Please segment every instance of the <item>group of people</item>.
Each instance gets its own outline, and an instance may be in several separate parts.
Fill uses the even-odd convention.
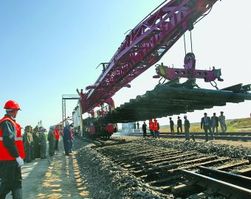
[[[21,167],[24,163],[24,161],[29,162],[36,158],[46,158],[46,148],[47,144],[45,132],[46,130],[42,127],[36,126],[34,129],[29,125],[25,127],[23,137],[21,131],[21,126],[16,121],[16,117],[20,107],[18,103],[12,100],[8,100],[4,106],[6,113],[4,117],[0,121],[0,195],[0,199],[5,198],[8,193],[12,191],[13,198],[18,199],[22,199],[22,186]],[[73,127],[66,120],[63,132],[60,125],[56,125],[55,127],[51,127],[48,133],[47,139],[49,143],[49,156],[53,156],[56,150],[58,150],[58,143],[61,135],[63,138],[64,147],[65,151],[65,155],[69,155],[72,151],[73,131]],[[227,129],[223,112],[221,112],[219,117],[217,117],[215,112],[211,118],[206,115],[208,114],[204,112],[204,116],[201,120],[201,129],[204,129],[206,136],[206,142],[208,139],[208,132],[210,132],[212,140],[214,137],[214,132],[218,133],[219,123],[222,132],[226,132]],[[159,138],[159,131],[160,127],[157,119],[149,119],[149,129],[152,137]],[[184,116],[184,131],[186,140],[190,140],[190,135],[189,131],[190,127],[190,123],[186,116]],[[178,115],[177,124],[177,131],[178,133],[183,131],[181,118]],[[147,127],[145,121],[142,126],[143,136],[146,137]],[[170,128],[171,132],[174,132],[174,122],[170,116]]]
[[[182,121],[180,117],[181,116],[178,116],[177,121],[177,133],[182,133],[183,132]],[[176,132],[174,130],[174,120],[173,122],[172,117],[169,117],[170,131],[172,133]]]
[[[189,140],[190,138],[190,122],[185,114],[184,119],[184,131],[186,140]],[[177,121],[177,133],[181,133],[183,132],[183,128],[182,121],[180,117],[181,116],[178,116]],[[170,131],[172,133],[176,132],[174,130],[174,120],[173,122],[172,117],[169,117]]]
[[[201,118],[201,129],[203,129],[205,133],[206,137],[206,141],[208,141],[208,132],[210,133],[211,139],[214,139],[214,133],[218,133],[219,131],[219,125],[221,129],[222,134],[223,132],[224,134],[227,130],[226,122],[225,121],[225,117],[223,111],[221,111],[219,116],[216,116],[216,112],[215,114],[214,112],[212,117],[207,116],[207,113],[204,113],[204,117]],[[186,116],[184,116],[184,131],[186,140],[189,140],[190,138],[190,123]],[[177,133],[183,132],[183,127],[181,118],[178,115],[177,122]],[[170,128],[170,132],[173,133],[175,132],[174,129],[175,124],[171,116],[169,119]]]
[[[201,118],[201,129],[203,129],[205,133],[206,137],[206,141],[208,141],[208,132],[210,133],[211,139],[214,139],[214,133],[218,133],[219,131],[219,127],[221,128],[221,132],[223,132],[223,133],[227,131],[227,128],[223,111],[221,111],[219,116],[216,116],[216,112],[215,114],[214,112],[212,117],[208,117],[206,112],[205,114],[204,112],[204,117]],[[185,133],[185,139],[188,140],[192,137],[193,141],[194,139],[194,135],[190,136],[190,122],[187,117],[185,114],[183,122],[180,116],[177,117],[177,133]],[[157,119],[150,119],[149,122],[149,130],[152,137],[159,137],[159,129],[160,127],[158,122]],[[175,124],[172,118],[173,117],[169,117],[170,132],[175,134]],[[145,121],[144,120],[142,127],[143,137],[147,137],[147,125]]]
[[[160,130],[159,121],[158,123],[157,119],[150,119],[149,122],[149,129],[151,136],[155,138],[159,138],[159,128]],[[142,127],[143,135],[143,137],[146,137],[147,135],[147,125],[144,120]]]
[[[33,129],[32,126],[28,125],[24,128],[23,140],[24,146],[24,148],[26,156],[24,160],[28,163],[37,158],[45,159],[46,157],[47,146],[46,133],[45,135],[46,130],[45,128],[37,126]]]
[[[36,126],[33,130],[32,126],[28,125],[27,125],[24,130],[23,139],[25,153],[26,155],[24,161],[28,163],[37,158],[45,159],[47,156],[47,140],[48,142],[48,147],[49,145],[48,152],[48,156],[52,156],[56,153],[54,152],[59,150],[58,144],[60,139],[60,137],[62,134],[62,129],[61,125],[59,125],[51,126],[47,135],[47,137],[45,133],[46,133],[46,129],[40,126],[40,127]]]
[[[49,144],[49,156],[53,156],[58,147],[60,136],[62,136],[65,150],[65,155],[69,155],[72,151],[73,127],[66,120],[63,132],[60,124],[50,128],[46,140],[46,129],[41,126],[36,126],[33,130],[32,126],[28,125],[24,128],[24,134],[21,133],[22,128],[16,121],[16,117],[20,108],[19,104],[13,100],[8,100],[4,106],[6,113],[2,119],[0,119],[0,199],[4,199],[9,192],[12,192],[13,199],[22,199],[22,183],[21,166],[26,162],[31,162],[34,158],[39,158],[43,159],[46,158],[47,144],[47,140]]]
[[[211,139],[214,139],[214,133],[218,133],[218,128],[220,123],[221,131],[223,133],[225,133],[227,130],[226,122],[225,121],[225,117],[223,111],[221,111],[220,114],[220,116],[216,116],[216,113],[213,113],[213,116],[211,118],[206,114],[208,113],[204,113],[204,117],[201,118],[201,129],[203,129],[205,133],[206,137],[206,141],[208,141],[208,132],[210,133]]]
[[[63,129],[61,125],[51,126],[48,132],[47,139],[49,143],[49,151],[48,149],[49,156],[52,156],[56,153],[54,152],[59,150],[59,144],[60,136],[62,136],[63,140],[64,149],[65,151],[65,155],[68,156],[72,151],[73,141],[74,133],[72,124],[70,125],[68,121],[65,121],[65,125]]]
[[[159,133],[160,126],[158,121],[156,120],[158,119],[150,119],[149,122],[149,129],[151,136],[155,138],[159,138],[160,136],[160,131]],[[189,133],[190,123],[186,116],[184,116],[184,126],[185,132]],[[182,121],[178,115],[177,128],[177,133],[182,132]],[[144,121],[142,125],[143,138],[147,136],[147,125],[145,121]],[[171,117],[170,118],[170,124],[171,132],[175,133],[174,132],[174,123]],[[189,137],[189,136],[187,133],[186,135]]]
[[[61,136],[62,136],[64,145],[65,155],[69,155],[72,151],[73,133],[73,127],[66,121],[65,127],[64,127],[62,131],[62,125],[58,125],[52,126],[49,129],[47,136],[47,139],[45,134],[46,130],[42,127],[37,127],[37,125],[34,129],[29,125],[25,127],[23,137],[24,147],[26,156],[24,160],[26,161],[24,162],[31,162],[33,159],[38,158],[44,159],[46,158],[47,148],[47,140],[48,142],[48,153],[49,157],[54,156],[55,152],[59,150],[59,141]]]

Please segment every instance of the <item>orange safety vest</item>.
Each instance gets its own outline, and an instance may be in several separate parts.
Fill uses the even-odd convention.
[[[150,119],[149,124],[149,129],[150,131],[154,131],[154,124]]]
[[[106,129],[106,131],[110,134],[111,134],[115,131],[114,130],[113,124],[107,124]]]
[[[7,120],[11,122],[15,129],[16,133],[15,140],[15,144],[20,157],[23,159],[25,158],[25,153],[24,149],[23,140],[21,132],[21,128],[19,124],[14,121],[10,118],[6,116],[4,116],[0,121],[0,123]],[[6,147],[4,146],[3,141],[3,132],[1,128],[0,129],[0,161],[16,160],[15,159],[17,158],[12,156],[11,155]]]
[[[158,131],[158,125],[157,121],[154,121],[153,125],[153,129],[154,131]]]
[[[59,140],[60,138],[60,133],[58,128],[55,128],[54,132],[54,136],[56,140]]]

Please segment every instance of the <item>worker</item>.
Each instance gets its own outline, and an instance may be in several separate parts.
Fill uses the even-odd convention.
[[[70,148],[71,134],[69,123],[66,121],[65,126],[63,130],[63,143],[64,145],[65,155],[68,156],[70,152]]]
[[[185,139],[188,140],[190,139],[190,133],[189,128],[190,130],[190,124],[189,119],[188,121],[186,114],[184,117],[184,127]]]
[[[55,143],[55,150],[58,151],[59,150],[58,145],[60,137],[60,128],[59,130],[60,126],[61,125],[56,125],[55,130],[54,128],[54,132],[55,140],[56,140]]]
[[[149,121],[149,129],[152,137],[155,137],[154,128],[154,124],[151,118]]]
[[[29,127],[29,132],[28,136],[31,141],[31,160],[34,160],[34,144],[33,129],[31,125]],[[27,154],[26,155],[27,157]]]
[[[110,139],[110,138],[112,135],[114,131],[114,127],[112,123],[108,123],[105,127],[105,133],[106,131],[105,135],[106,133],[105,138]]]
[[[74,131],[73,122],[70,126],[70,140],[69,153],[72,153],[73,144],[74,136]],[[113,128],[113,133],[114,131],[114,126]]]
[[[220,125],[222,134],[223,132],[224,134],[227,130],[227,128],[225,120],[225,116],[223,114],[223,110],[222,112],[221,110],[220,115],[218,118]]]
[[[39,139],[38,126],[36,126],[33,130],[32,134],[33,136],[33,154],[32,152],[33,156],[33,159],[40,158],[40,150]]]
[[[53,156],[55,152],[55,145],[56,139],[54,135],[54,128],[51,126],[48,133],[47,139],[49,143],[49,156]]]
[[[212,132],[215,133],[215,132],[218,133],[218,127],[219,123],[218,118],[216,115],[216,113],[213,113],[213,116],[211,118],[211,124]]]
[[[25,151],[26,156],[25,161],[26,162],[28,163],[32,161],[32,148],[33,142],[32,127],[29,125],[25,127],[24,132],[23,139]]]
[[[172,119],[172,117],[169,117],[170,131],[172,133],[174,133],[174,123]]]
[[[182,132],[180,133],[184,132],[182,130],[182,121],[178,115],[177,122],[177,133]]]
[[[154,127],[154,134],[156,138],[159,138],[159,127],[160,129],[159,124],[157,120],[158,119],[154,119],[153,125]]]
[[[5,103],[4,108],[6,112],[5,116],[0,120],[0,199],[4,199],[9,192],[12,192],[13,199],[22,199],[22,182],[21,167],[24,163],[23,159],[25,158],[25,153],[24,148],[21,131],[21,127],[15,120],[20,107],[18,103],[12,100],[10,100]]]
[[[40,127],[38,128],[39,140],[40,154],[40,158],[43,159],[47,158],[46,157],[46,150],[47,146],[45,132],[47,130],[42,127]]]
[[[143,136],[145,139],[147,132],[146,134],[147,128],[147,124],[146,126],[145,120],[142,126]]]
[[[204,117],[201,118],[201,129],[204,129],[205,134],[206,138],[206,141],[208,141],[208,131],[209,131],[211,135],[211,139],[214,139],[213,134],[213,132],[211,130],[211,122],[210,117],[207,116],[207,113],[204,113]]]
[[[139,129],[139,122],[137,122],[136,125],[137,125],[137,129]]]

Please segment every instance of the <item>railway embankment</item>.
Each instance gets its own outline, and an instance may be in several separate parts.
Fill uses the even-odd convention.
[[[203,197],[220,198],[226,198],[225,193],[211,187],[204,187],[194,184],[191,190],[192,181],[186,178],[184,171],[198,172],[201,166],[244,176],[249,178],[251,175],[251,167],[249,157],[251,153],[251,147],[249,143],[241,142],[232,143],[227,141],[211,141],[207,142],[201,141],[186,141],[175,139],[155,139],[149,138],[145,139],[137,137],[130,137],[122,138],[122,137],[107,141],[96,140],[81,148],[81,141],[78,141],[78,151],[76,155],[82,177],[88,182],[87,187],[90,192],[90,197],[95,198],[186,198],[199,198]]]
[[[246,194],[250,194],[250,188],[245,186],[250,184],[251,170],[250,158],[251,150],[251,146],[250,142],[216,140],[206,142],[202,140],[190,141],[185,141],[182,139],[174,139],[162,138],[158,139],[137,137],[116,137],[109,140],[89,140],[82,138],[76,138],[74,141],[74,152],[69,156],[65,156],[62,148],[54,157],[47,160],[37,160],[32,163],[26,164],[23,169],[23,178],[24,176],[23,190],[25,198],[51,198],[55,199],[60,198],[89,198],[102,199],[106,198],[115,199],[126,199],[193,198],[230,198],[229,194],[243,194],[245,199]],[[232,190],[234,188],[234,193],[225,192],[224,190]],[[232,198],[237,198],[233,195]]]

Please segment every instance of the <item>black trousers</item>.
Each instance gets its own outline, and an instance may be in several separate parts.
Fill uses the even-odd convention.
[[[0,199],[5,199],[6,195],[10,192],[12,192],[13,199],[22,199],[22,185],[21,168],[20,168],[15,160],[11,161],[0,161]]]

